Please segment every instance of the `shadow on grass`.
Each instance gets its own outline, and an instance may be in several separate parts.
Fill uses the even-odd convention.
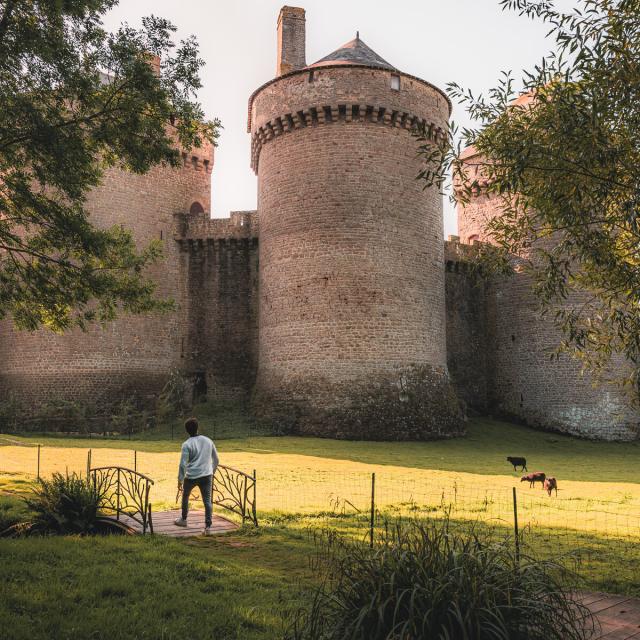
[[[461,472],[488,475],[519,475],[506,460],[506,456],[525,456],[529,469],[552,469],[562,480],[640,483],[637,462],[640,452],[640,442],[616,443],[588,441],[485,418],[473,418],[468,424],[468,432],[465,437],[448,440],[425,442],[363,442],[287,436],[271,436],[258,432],[245,406],[235,403],[208,403],[195,406],[194,413],[202,423],[201,432],[215,439],[221,452],[248,452],[259,455],[294,455],[386,466]],[[46,445],[90,448],[109,447],[154,452],[177,451],[185,436],[181,419],[171,424],[160,426],[129,438],[92,439],[45,435],[24,437],[13,436],[6,441],[0,435],[0,444],[41,442]]]
[[[83,538],[71,537],[47,537],[0,541],[0,624],[3,640],[44,640],[50,638],[189,638],[197,640],[215,637],[233,640],[264,640],[282,636],[281,611],[299,606],[304,586],[312,579],[306,559],[311,547],[303,535],[265,529],[235,533],[232,537],[195,539],[184,542],[156,536]]]
[[[549,527],[526,527],[518,534],[521,554],[541,559],[558,560],[577,575],[580,583],[578,587],[583,590],[608,592],[640,597],[640,575],[636,569],[640,564],[640,531],[638,538],[634,539],[611,535],[604,536],[574,530]],[[273,512],[260,514],[261,521],[271,528],[283,527],[295,531],[304,531],[312,540],[315,531],[330,528],[341,534],[366,543],[370,541],[370,514],[359,514],[323,511],[310,514],[292,514]],[[450,528],[477,535],[486,540],[510,540],[515,546],[515,534],[511,523],[495,521],[489,522],[449,517]],[[378,538],[386,529],[406,523],[444,517],[445,512],[416,513],[399,516],[397,510],[377,512],[375,520],[374,540]]]

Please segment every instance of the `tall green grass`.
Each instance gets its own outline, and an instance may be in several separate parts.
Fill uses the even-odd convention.
[[[373,547],[341,537],[329,532],[320,538],[314,568],[323,581],[308,607],[300,611],[294,618],[289,636],[290,640],[406,640],[420,638],[437,638],[443,640],[585,640],[591,637],[596,625],[590,613],[571,596],[569,574],[562,564],[519,554],[510,540],[495,540],[478,533],[452,530],[446,520],[397,525],[385,530]]]
[[[100,516],[100,510],[107,495],[102,488],[93,486],[90,481],[75,474],[66,474],[54,473],[51,479],[40,478],[33,485],[31,491],[22,498],[27,512],[24,517],[5,530],[0,530],[0,534],[54,534],[58,535],[79,534],[93,534],[103,532],[107,523]],[[0,504],[5,503],[4,498]]]

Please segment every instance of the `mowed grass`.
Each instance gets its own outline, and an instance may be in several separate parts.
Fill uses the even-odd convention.
[[[0,636],[5,640],[48,640],[52,638],[159,639],[202,639],[253,640],[282,637],[284,615],[301,604],[301,598],[311,578],[306,558],[310,549],[308,538],[287,530],[262,529],[227,536],[176,541],[158,536],[77,538],[37,538],[0,541]]]
[[[512,487],[517,486],[521,521],[617,536],[640,535],[640,490],[638,466],[640,447],[638,443],[602,443],[583,441],[486,419],[470,421],[467,437],[453,440],[422,443],[351,442],[295,437],[258,437],[218,441],[221,463],[251,473],[256,469],[258,509],[264,513],[280,512],[285,514],[314,513],[321,511],[368,511],[371,499],[371,474],[376,473],[376,504],[380,509],[400,505],[430,510],[443,503],[456,502],[460,517],[509,522],[513,519]],[[85,472],[89,447],[93,466],[118,465],[137,469],[155,480],[151,495],[156,510],[175,505],[179,442],[165,441],[94,440],[49,438],[41,441],[41,473],[46,476],[55,471]],[[35,439],[11,437],[0,441],[0,472],[24,479],[36,475],[37,448],[22,445],[34,444]],[[504,458],[509,455],[526,456],[530,471],[541,470],[558,478],[559,496],[546,497],[539,486],[531,490]],[[204,433],[211,432],[211,424],[204,423]]]
[[[455,522],[493,529],[501,535],[513,535],[513,486],[517,488],[519,525],[532,552],[547,557],[579,552],[580,568],[587,588],[640,595],[637,567],[640,563],[640,444],[589,442],[487,419],[475,419],[469,423],[467,437],[448,441],[417,443],[349,442],[313,438],[257,436],[218,440],[221,463],[257,475],[257,503],[261,521],[272,532],[282,532],[282,561],[286,563],[287,535],[329,525],[355,536],[366,536],[371,498],[371,475],[376,474],[375,504],[378,512],[377,526],[398,517],[440,517],[448,509]],[[180,440],[156,439],[148,432],[143,439],[102,440],[98,439],[0,436],[0,479],[10,480],[19,490],[36,475],[37,442],[41,443],[41,473],[47,475],[54,471],[85,471],[88,448],[92,449],[92,466],[119,465],[137,469],[155,480],[151,495],[154,510],[175,506],[176,482]],[[509,455],[526,456],[530,471],[541,470],[558,478],[560,495],[548,497],[539,486],[530,488],[504,459]],[[210,408],[201,416],[204,432],[213,435],[213,423],[226,420]],[[306,568],[306,559],[293,550],[290,565],[301,572]]]
[[[542,432],[525,427],[486,418],[474,418],[469,421],[466,437],[440,441],[400,443],[345,441],[314,438],[261,436],[252,431],[246,417],[224,405],[217,411],[209,405],[200,405],[195,411],[201,422],[202,432],[212,437],[217,433],[223,436],[216,442],[221,453],[246,452],[250,451],[273,455],[293,454],[331,460],[348,461],[373,465],[460,472],[484,475],[504,474],[509,472],[509,465],[504,459],[506,455],[527,457],[530,471],[542,469],[565,480],[640,483],[640,441],[629,443],[614,443],[587,441],[551,433]],[[184,437],[183,429],[177,422],[174,426],[174,440],[170,440],[171,430],[166,426],[129,438],[96,438],[35,435],[27,437],[0,434],[0,445],[14,443],[32,446],[40,442],[43,446],[88,449],[135,449],[142,452],[178,452]],[[35,468],[34,456],[30,467]]]

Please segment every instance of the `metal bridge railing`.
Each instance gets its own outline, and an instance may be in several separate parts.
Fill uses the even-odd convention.
[[[103,497],[100,511],[108,515],[115,515],[116,520],[120,521],[121,515],[127,516],[141,525],[143,534],[148,530],[153,534],[153,525],[149,497],[150,489],[154,482],[147,476],[136,471],[124,467],[109,466],[89,469],[89,474],[92,479],[94,490]]]
[[[256,503],[256,470],[251,475],[228,466],[218,465],[213,480],[213,503],[238,515],[242,518],[242,522],[249,521],[258,526]]]

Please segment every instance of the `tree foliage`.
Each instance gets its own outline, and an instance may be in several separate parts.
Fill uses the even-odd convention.
[[[524,72],[522,93],[529,97],[515,101],[512,73],[505,73],[490,93],[478,96],[454,83],[448,87],[451,97],[463,103],[476,126],[458,131],[452,126],[448,147],[439,159],[433,145],[423,141],[422,151],[429,163],[423,177],[430,183],[442,184],[450,167],[458,188],[454,197],[464,205],[481,190],[500,204],[503,214],[490,222],[487,230],[500,250],[487,253],[503,268],[507,257],[516,254],[525,260],[544,312],[551,314],[565,333],[560,349],[574,354],[594,373],[605,372],[615,354],[623,354],[632,365],[624,380],[636,390],[640,368],[640,92],[640,0],[580,0],[572,12],[559,11],[551,0],[501,0],[502,6],[532,19],[545,21],[554,48],[533,70]],[[462,148],[473,144],[480,155],[478,176],[459,157]]]
[[[43,326],[59,331],[95,320],[108,321],[122,311],[137,313],[167,308],[171,302],[158,300],[152,283],[144,274],[144,267],[161,255],[156,243],[138,251],[130,234],[120,228],[99,229],[92,225],[85,208],[87,192],[100,183],[106,168],[115,167],[142,174],[158,163],[176,167],[179,159],[178,144],[188,149],[217,139],[219,121],[206,121],[201,107],[195,100],[202,60],[198,56],[197,41],[192,37],[175,44],[172,38],[176,28],[167,20],[152,16],[144,19],[140,30],[124,24],[114,33],[106,32],[100,19],[118,0],[0,0],[0,318],[11,315],[19,328],[33,329]],[[159,77],[151,67],[153,56],[162,57]]]

